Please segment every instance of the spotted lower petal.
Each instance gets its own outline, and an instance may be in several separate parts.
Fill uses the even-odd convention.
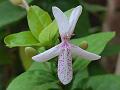
[[[60,9],[56,7],[52,7],[52,11],[55,18],[58,24],[60,35],[62,36],[66,35],[69,28],[69,23],[68,19]]]
[[[84,50],[77,46],[73,45],[72,45],[71,49],[72,53],[73,54],[77,55],[83,58],[90,60],[97,60],[101,58],[101,56],[95,54]]]
[[[44,52],[32,57],[32,59],[38,62],[44,62],[53,58],[59,55],[60,51],[60,50],[59,46],[60,48],[60,44],[56,46],[48,50],[47,50]]]
[[[81,15],[82,11],[82,6],[80,5],[75,8],[73,10],[70,17],[69,22],[70,26],[70,30],[67,32],[71,35],[73,32],[75,27],[80,15]]]
[[[58,64],[58,76],[61,82],[65,85],[69,83],[72,79],[73,72],[72,71],[72,61],[71,52],[69,48],[64,48],[61,53],[59,57]]]

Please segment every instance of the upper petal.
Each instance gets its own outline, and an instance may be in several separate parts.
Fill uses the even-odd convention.
[[[55,18],[58,24],[60,35],[62,36],[66,35],[69,28],[69,23],[68,19],[62,11],[57,7],[52,7],[52,11]]]
[[[82,11],[82,6],[80,5],[75,8],[73,10],[70,17],[69,21],[70,27],[70,31],[69,29],[70,36],[73,32],[79,17],[81,15]]]
[[[44,52],[32,57],[32,59],[38,62],[44,62],[53,58],[59,55],[60,51],[59,46],[60,48],[60,44],[56,46],[51,48],[52,49],[47,50]]]
[[[83,58],[90,60],[97,60],[101,58],[101,56],[95,54],[84,50],[77,46],[73,45],[72,45],[71,49],[72,53],[82,57]]]

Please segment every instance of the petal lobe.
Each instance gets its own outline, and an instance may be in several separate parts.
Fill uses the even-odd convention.
[[[32,59],[38,62],[44,62],[53,58],[59,55],[60,51],[59,46],[60,48],[60,44],[56,46],[48,50],[47,50],[44,52],[32,57]]]
[[[72,50],[72,54],[75,54],[83,58],[90,60],[97,60],[101,58],[101,56],[95,54],[84,50],[77,46],[73,45],[72,45],[71,49],[72,48],[71,52]]]
[[[65,85],[69,83],[72,79],[73,72],[72,71],[72,60],[71,53],[70,49],[66,48],[65,47],[62,51],[62,52],[59,57],[58,64],[58,76],[61,82]]]

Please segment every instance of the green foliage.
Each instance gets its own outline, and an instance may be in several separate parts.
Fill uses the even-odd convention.
[[[87,69],[82,70],[80,69],[75,75],[73,79],[72,85],[70,90],[74,90],[78,88],[83,88],[84,85],[87,78],[89,77]]]
[[[87,83],[86,87],[88,88],[92,88],[89,90],[120,90],[120,76],[110,75],[100,75],[102,76],[98,76],[90,77],[90,78]]]
[[[71,40],[71,42],[79,46],[80,43],[85,40],[86,41],[88,42],[88,47],[87,51],[88,51],[98,54],[102,53],[102,52],[104,49],[106,45],[115,35],[115,33],[113,32],[108,32],[104,33],[99,33],[95,34],[85,37],[79,39],[75,39]],[[82,59],[78,58],[75,58],[73,65],[74,71],[75,74],[76,72],[75,78],[72,85],[72,89],[71,90],[77,89],[76,90],[79,88],[80,90],[80,88],[84,88],[84,84],[86,83],[86,79],[88,78],[88,74],[86,70],[86,69],[88,65],[91,61],[85,60],[81,58]],[[80,77],[81,75],[81,79]],[[77,82],[79,83],[76,83]]]
[[[18,50],[20,50],[20,55],[22,62],[23,65],[26,71],[28,69],[32,62],[31,57],[26,56],[25,54],[24,47],[30,46],[45,47],[50,47],[54,45],[58,37],[58,29],[56,21],[51,22],[50,16],[49,16],[47,12],[43,10],[36,6],[31,6],[29,11],[28,14],[28,20],[30,28],[34,28],[34,30],[21,32],[19,33],[8,35],[4,40],[5,44],[9,47],[22,47]],[[70,11],[65,12],[68,14],[69,14],[72,12]],[[38,37],[37,39],[35,36],[35,35],[40,35],[36,37]],[[49,18],[46,20],[44,20],[44,18]],[[38,26],[39,29],[38,31],[37,27]],[[39,28],[39,27],[43,27],[41,28]],[[48,24],[47,22],[48,19]]]
[[[6,45],[9,47],[25,46],[40,46],[38,47],[45,46],[51,46],[53,43],[54,42],[57,40],[58,32],[58,28],[56,22],[56,21],[51,22],[50,16],[49,16],[47,12],[43,11],[43,10],[36,6],[31,6],[31,7],[28,13],[28,18],[29,26],[31,30],[32,31],[26,31],[14,34],[8,35],[9,36],[5,37],[5,41],[4,39]],[[72,11],[68,11],[64,13],[70,14],[71,12]],[[43,19],[46,18],[45,20]]]
[[[19,20],[23,18],[26,14],[25,10],[19,7],[12,5],[9,0],[5,0],[1,2],[0,5],[0,13],[1,11],[0,16],[0,28],[4,26]],[[33,0],[28,0],[26,1],[30,2]]]
[[[53,39],[54,38],[55,38],[57,31],[57,26],[53,25],[57,22],[53,22],[53,24],[50,18],[50,17],[47,12],[46,12],[40,8],[36,6],[31,6],[28,12],[28,21],[31,32],[29,31],[21,32],[16,34],[8,35],[5,39],[5,44],[10,47],[23,46],[40,46],[44,44],[46,44],[46,45],[50,43]],[[45,37],[45,36],[47,37],[44,39],[42,38]],[[53,30],[52,34],[51,31],[51,30]],[[46,42],[45,39],[47,40]]]
[[[19,32],[19,33],[9,35],[4,39],[5,43],[8,47],[20,47],[19,51],[22,62],[26,70],[27,71],[20,75],[11,82],[7,89],[8,90],[92,90],[90,89],[97,90],[114,90],[115,87],[117,89],[115,90],[120,90],[120,86],[119,76],[107,75],[90,77],[87,68],[88,64],[92,61],[85,60],[82,58],[74,57],[73,60],[73,64],[74,76],[72,82],[66,86],[61,85],[60,81],[58,80],[57,73],[57,66],[56,64],[57,58],[50,60],[50,62],[46,62],[42,63],[34,62],[31,60],[31,56],[34,54],[28,53],[30,55],[26,56],[25,51],[25,47],[29,46],[34,47],[36,52],[40,52],[44,51],[46,47],[48,48],[56,44],[56,43],[58,39],[58,27],[56,21],[52,21],[48,13],[42,9],[37,6],[31,6],[28,11],[27,14],[28,23],[30,30],[30,31]],[[89,30],[91,27],[89,20],[88,14],[87,10],[93,13],[106,11],[105,10],[105,8],[97,5],[82,4],[84,5],[82,14],[78,21],[77,25],[75,29],[76,39],[71,40],[71,43],[75,44],[79,47],[82,41],[87,41],[88,45],[87,51],[92,52],[97,54],[101,54],[105,47],[108,42],[115,36],[115,32],[109,32],[99,33],[88,36],[87,36],[86,35],[90,34]],[[0,11],[3,10],[3,14],[0,15],[0,27],[9,24],[18,20],[19,20],[25,16],[25,10],[24,10],[19,7],[14,6],[12,5],[7,1],[2,1],[0,4],[0,8],[3,3],[2,10],[1,8]],[[62,1],[58,1],[60,2],[60,6],[64,6],[63,9],[65,9],[66,5],[69,1],[65,1],[65,3]],[[72,10],[73,9],[66,11],[65,14],[69,17]],[[5,14],[7,14],[12,17],[10,18],[5,16],[4,21],[3,18]],[[6,9],[7,7],[11,12],[9,15]],[[6,6],[5,6],[8,2],[9,4],[10,5]],[[70,2],[74,3],[74,0],[69,2],[72,3]],[[68,5],[69,8],[72,5]],[[3,8],[6,8],[4,12]],[[81,37],[85,35],[86,37]],[[76,4],[78,2],[76,1],[75,1]],[[55,2],[54,0],[51,2]],[[44,3],[44,5],[48,5],[46,4]],[[103,51],[106,52],[107,50]],[[30,0],[31,3],[32,0]],[[15,12],[14,10],[15,7]],[[108,86],[111,85],[110,87]]]
[[[35,39],[30,31],[25,31],[23,32],[22,32],[14,34],[9,35],[6,37],[5,37],[4,41],[7,46],[10,47],[23,46],[38,46],[39,44],[39,42]]]
[[[78,47],[80,43],[78,42],[87,41],[88,43],[88,47],[87,51],[92,52],[98,54],[99,54],[103,51],[105,47],[108,42],[109,41],[115,36],[115,32],[100,32],[102,33],[98,33],[87,36],[82,38],[77,39],[73,39],[70,41],[74,44],[78,45]]]
[[[55,42],[58,37],[57,38],[58,33],[58,29],[57,25],[55,21],[54,21],[44,29],[39,35],[39,40],[42,45],[46,46],[50,46],[54,43],[52,42]]]
[[[115,35],[115,33],[113,32],[105,32],[103,33],[104,32],[95,34],[85,37],[79,39],[75,39],[71,40],[72,43],[77,45],[78,47],[82,41],[87,41],[88,43],[88,47],[87,51],[98,54],[102,53],[102,52],[104,49],[106,45]],[[87,66],[90,62],[91,61],[81,59],[79,58],[78,57],[76,61],[75,59],[73,66],[76,72],[76,70],[79,70],[79,68],[83,69],[87,67]]]
[[[56,75],[53,75],[51,71],[53,71],[50,69],[54,69],[57,67],[53,68],[53,64],[48,62],[44,63],[39,63],[39,64],[35,62],[34,62],[30,69],[31,70],[29,70],[26,72],[22,74],[14,80],[13,81],[9,86],[7,89],[8,90],[22,90],[20,89],[25,90],[47,90],[51,89],[52,90],[54,89],[61,90],[59,84],[58,86],[58,82],[55,76]],[[54,65],[55,67],[55,62]],[[38,68],[35,68],[36,67]]]
[[[52,22],[52,21],[48,13],[43,10],[37,6],[31,6],[29,9],[27,16],[28,18],[28,23],[31,31],[35,38],[38,39],[39,37],[40,32]]]
[[[35,62],[31,65],[30,69],[21,75],[19,76],[14,80],[12,82],[9,86],[7,90],[20,90],[18,89],[27,90],[49,90],[49,86],[46,85],[49,85],[51,86],[50,89],[56,89],[61,90],[59,84],[56,73],[56,68],[55,62],[51,62],[39,63]],[[85,37],[79,39],[75,39],[71,41],[73,43],[77,45],[79,45],[83,40],[87,41],[89,46],[88,51],[90,51],[99,54],[101,53],[108,42],[110,40],[114,37],[115,33],[111,32],[107,32],[105,33],[101,33],[95,34]],[[88,64],[91,62],[86,60],[80,59],[75,59],[74,61],[73,68],[75,72],[74,73],[74,78],[72,83],[71,84],[71,90],[73,90],[77,88],[83,88],[84,83],[85,85],[84,79],[88,78],[88,74],[86,69]],[[44,85],[45,85],[47,86],[43,88]],[[53,85],[50,84],[52,83]],[[94,45],[95,44],[97,45]],[[20,88],[21,87],[23,88]]]

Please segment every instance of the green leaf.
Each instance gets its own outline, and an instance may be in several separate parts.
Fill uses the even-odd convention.
[[[95,76],[90,78],[88,82],[86,87],[91,89],[94,90],[120,90],[120,76],[110,75],[103,75],[99,76]]]
[[[53,90],[54,89],[61,90],[57,83],[57,81],[53,79],[53,76],[48,72],[43,71],[41,70],[42,71],[38,70],[34,70],[32,71],[28,71],[22,74],[12,81],[12,84],[11,82],[7,89],[8,90],[49,90],[49,89]]]
[[[92,34],[94,35],[89,35],[89,36],[78,39],[75,39],[71,40],[71,43],[76,44],[78,47],[82,41],[87,41],[88,43],[88,47],[87,51],[98,54],[101,54],[104,49],[106,45],[115,35],[115,33],[113,32],[101,32],[103,33]],[[77,58],[74,62],[73,66],[75,71],[80,69],[84,69],[86,66],[87,68],[87,66],[90,62],[90,61],[82,59],[83,58],[79,59],[81,58]]]
[[[36,39],[39,39],[39,35],[42,30],[49,25],[52,21],[48,13],[37,6],[31,6],[29,9],[27,16],[28,20],[29,27],[32,33]]]
[[[11,85],[9,85],[7,90],[50,90],[48,89],[55,90],[53,89],[61,90],[59,86],[58,85],[58,81],[56,77],[56,75],[54,75],[52,71],[55,71],[51,69],[56,69],[55,63],[52,63],[48,62],[42,63],[34,62],[28,71],[24,73],[19,76],[14,80],[13,79],[12,83],[9,84]]]
[[[1,2],[0,5],[0,27],[2,27],[8,24],[12,23],[21,19],[26,15],[26,11],[20,7],[15,6],[11,4],[9,0],[5,0]],[[28,0],[30,2],[33,0]]]
[[[44,30],[43,29],[39,35],[39,41],[42,45],[47,46],[51,46],[53,43],[54,42],[56,41],[58,33],[58,29],[57,25],[55,21],[53,21],[49,26],[48,24],[48,28],[47,26]]]
[[[89,75],[88,76],[88,72],[86,68],[85,70],[80,71],[75,74],[73,79],[72,86],[70,90],[77,90],[77,88],[82,88],[85,83],[85,79],[87,79]]]
[[[57,71],[56,68],[55,62],[42,62],[44,63],[38,62],[33,62],[33,63],[29,69],[27,70],[29,71],[33,70],[37,70],[42,71],[40,70],[51,73],[53,72],[53,73]]]
[[[40,45],[38,41],[35,39],[30,31],[25,31],[23,32],[22,32],[14,34],[9,35],[6,37],[5,37],[4,41],[7,46],[10,47],[24,46],[39,46]]]

